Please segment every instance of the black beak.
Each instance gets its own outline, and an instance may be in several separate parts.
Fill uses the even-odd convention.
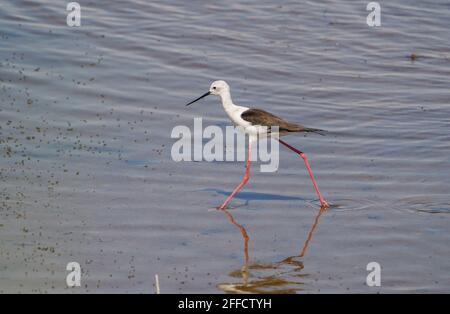
[[[188,106],[197,101],[211,94],[209,91],[208,92],[204,94],[198,98],[192,101],[185,105]]]

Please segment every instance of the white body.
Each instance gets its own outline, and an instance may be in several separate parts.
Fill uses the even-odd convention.
[[[249,109],[248,107],[239,106],[234,104],[231,97],[230,89],[228,85],[225,81],[216,81],[211,84],[210,90],[209,90],[212,95],[216,95],[220,97],[223,106],[225,111],[234,124],[243,128],[243,131],[249,135],[252,141],[256,140],[258,136],[261,138],[267,136],[268,127],[260,126],[256,126],[249,122],[241,118],[242,113]]]

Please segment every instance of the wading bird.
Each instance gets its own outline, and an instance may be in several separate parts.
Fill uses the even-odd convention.
[[[246,169],[244,177],[240,183],[226,199],[222,205],[217,209],[224,209],[230,201],[242,188],[248,181],[250,177],[250,167],[251,147],[252,143],[260,137],[269,135],[273,127],[278,127],[278,136],[284,136],[292,133],[307,132],[319,133],[324,130],[305,127],[299,124],[287,122],[283,119],[263,110],[235,105],[231,99],[230,88],[226,81],[219,80],[213,82],[210,87],[209,91],[186,105],[186,107],[209,95],[220,96],[222,104],[226,112],[233,123],[243,128],[244,132],[250,136],[248,147],[248,157],[246,163]],[[329,205],[321,193],[313,174],[307,158],[306,154],[278,138],[279,142],[288,148],[301,156],[308,171],[317,194],[322,208],[328,208]]]

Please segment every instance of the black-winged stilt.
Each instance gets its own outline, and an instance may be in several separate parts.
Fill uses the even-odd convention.
[[[249,134],[248,155],[245,174],[243,179],[233,191],[226,199],[219,209],[224,209],[229,202],[241,189],[248,181],[250,177],[251,144],[260,137],[269,134],[272,127],[278,127],[278,135],[282,136],[298,132],[309,132],[320,133],[320,129],[307,128],[299,124],[288,122],[270,113],[263,110],[250,108],[236,105],[232,102],[229,85],[225,81],[219,80],[213,82],[210,87],[208,92],[187,104],[187,106],[209,95],[215,95],[220,97],[224,108],[230,119],[237,125],[242,127],[245,133]],[[321,203],[321,208],[327,208],[329,205],[321,193],[313,174],[307,158],[306,154],[290,145],[282,140],[278,139],[280,143],[301,156],[309,173],[314,187]]]

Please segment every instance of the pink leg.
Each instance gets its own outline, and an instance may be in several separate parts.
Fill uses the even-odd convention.
[[[319,199],[321,204],[321,208],[328,208],[329,206],[325,199],[322,195],[315,180],[310,166],[306,154],[299,150],[293,147],[280,139],[279,138],[279,142],[291,150],[295,152],[300,155],[303,159],[306,167],[308,171]]]
[[[245,175],[243,179],[240,183],[234,190],[227,198],[224,202],[218,209],[223,210],[225,207],[229,202],[235,195],[235,194],[239,192],[242,188],[248,181],[250,177],[250,166],[251,160],[250,162],[251,154],[251,144],[249,141],[248,152],[248,158],[246,162],[246,170]]]

